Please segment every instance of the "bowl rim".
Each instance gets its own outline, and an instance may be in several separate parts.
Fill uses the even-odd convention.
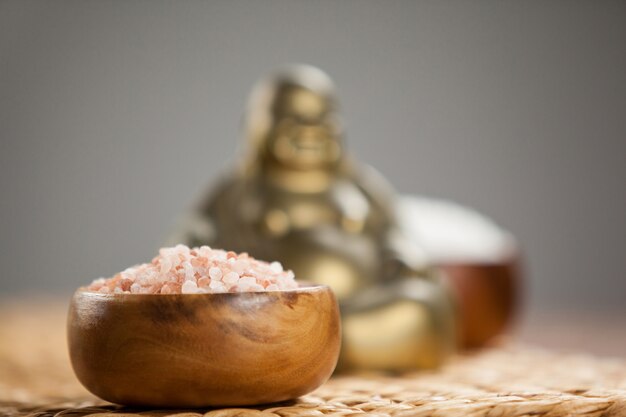
[[[109,299],[133,299],[137,300],[141,298],[152,298],[156,297],[163,298],[176,298],[183,297],[187,298],[191,297],[196,298],[212,298],[216,296],[225,297],[259,296],[300,293],[317,293],[329,291],[334,294],[330,286],[324,284],[320,284],[304,281],[297,281],[298,288],[278,290],[250,291],[235,292],[205,293],[183,294],[184,293],[164,294],[157,293],[151,294],[115,293],[103,293],[86,289],[86,287],[80,287],[74,291],[74,296],[80,295],[84,295],[91,298],[99,298],[104,300]]]

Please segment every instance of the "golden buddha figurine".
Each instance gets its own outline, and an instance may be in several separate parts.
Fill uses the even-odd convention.
[[[450,297],[433,269],[429,267],[419,247],[397,228],[393,209],[394,193],[384,180],[371,169],[355,163],[345,152],[333,84],[327,75],[317,68],[302,65],[289,67],[260,82],[252,93],[245,123],[245,153],[241,164],[224,178],[207,198],[192,212],[174,240],[191,245],[207,245],[248,252],[259,259],[277,260],[294,271],[297,279],[330,285],[339,299],[343,320],[343,345],[339,368],[399,370],[436,367],[453,350],[455,330]]]

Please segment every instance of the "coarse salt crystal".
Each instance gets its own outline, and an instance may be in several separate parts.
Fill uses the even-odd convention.
[[[243,277],[239,279],[238,284],[239,285],[244,285],[248,286],[252,285],[256,285],[257,283],[256,279],[253,277]]]
[[[240,260],[235,261],[233,265],[233,270],[239,274],[242,275],[240,274],[244,273],[248,265],[248,261],[247,263],[246,260],[242,259],[238,259]]]
[[[133,266],[108,279],[101,278],[94,280],[86,289],[102,293],[157,294],[175,294],[236,292],[293,289],[299,287],[291,270],[285,271],[279,262],[269,263],[252,258],[246,253],[238,254],[234,252],[215,249],[205,246],[194,248],[179,245],[171,248],[162,248],[157,256],[149,263]]]
[[[161,259],[160,264],[160,273],[163,274],[167,273],[171,269],[172,265],[171,261],[166,257],[165,257]]]
[[[222,278],[222,270],[219,268],[215,267],[211,267],[209,270],[209,277],[214,280],[218,280]]]
[[[197,284],[193,281],[187,281],[186,280],[182,286],[181,291],[184,294],[189,294],[196,293],[198,292],[198,288]]]
[[[275,273],[279,273],[283,272],[283,268],[281,264],[279,262],[273,261],[275,262],[270,263],[270,268],[271,272]]]
[[[239,279],[239,274],[236,272],[232,271],[228,273],[222,278],[222,279],[224,283],[232,284],[237,283]]]
[[[253,284],[248,287],[248,291],[264,291],[264,289],[262,285],[257,284]]]
[[[214,292],[226,292],[227,290],[226,286],[223,283],[219,281],[211,281],[211,283],[209,285],[210,290],[211,290]]]
[[[194,269],[190,262],[187,261],[182,263],[182,265],[184,269],[185,275],[186,280],[193,280],[194,278]]]

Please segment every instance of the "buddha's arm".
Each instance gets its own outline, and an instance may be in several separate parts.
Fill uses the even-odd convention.
[[[346,299],[342,304],[344,342],[341,366],[345,368],[362,368],[392,370],[431,368],[438,366],[454,349],[456,333],[452,298],[437,272],[429,266],[427,260],[413,243],[406,240],[401,233],[392,230],[386,237],[381,256],[383,260],[379,281]]]
[[[367,369],[398,370],[432,368],[437,366],[453,351],[455,334],[452,310],[448,294],[438,282],[416,277],[398,278],[394,283],[380,283],[352,297],[342,305],[343,323],[343,342],[340,369]]]

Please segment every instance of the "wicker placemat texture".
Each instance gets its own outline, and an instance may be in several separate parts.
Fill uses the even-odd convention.
[[[626,416],[626,361],[602,359],[584,355],[562,354],[524,347],[506,346],[456,358],[441,371],[416,373],[392,376],[379,374],[336,376],[315,392],[296,401],[253,408],[232,408],[209,410],[151,410],[126,408],[106,403],[88,394],[76,381],[70,369],[65,348],[64,327],[65,308],[56,303],[39,302],[35,304],[7,304],[0,308],[0,416],[117,416],[194,416],[217,417],[238,416],[297,417],[330,415],[357,416],[472,416]]]

